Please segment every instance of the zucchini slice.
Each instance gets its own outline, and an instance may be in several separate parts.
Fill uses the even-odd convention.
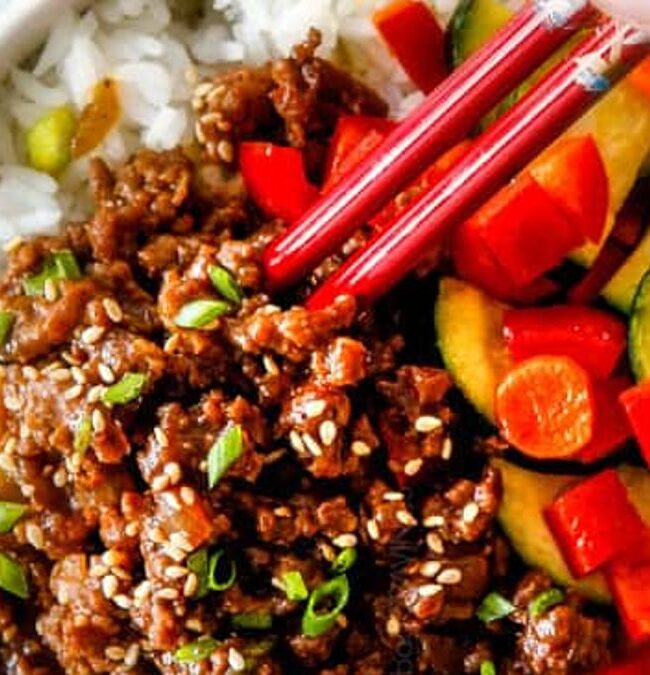
[[[650,268],[645,274],[638,288],[634,301],[629,331],[629,351],[632,370],[638,383],[650,379]]]

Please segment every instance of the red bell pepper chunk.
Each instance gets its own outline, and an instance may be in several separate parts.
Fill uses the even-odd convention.
[[[647,530],[644,539],[640,541],[634,551],[613,561],[608,569],[606,577],[624,627],[631,642],[636,643],[650,639],[650,530]]]
[[[473,235],[481,238],[497,262],[518,288],[526,286],[560,263],[569,252],[585,240],[554,201],[528,173],[524,173],[504,188],[471,217],[469,227]]]
[[[307,180],[302,153],[298,149],[280,146],[264,142],[244,142],[240,148],[240,168],[246,188],[253,202],[269,216],[280,218],[290,223],[298,220],[319,196],[318,190]]]
[[[625,349],[627,328],[623,321],[607,312],[588,307],[554,306],[555,307],[522,309],[507,311],[504,317],[504,337],[513,360],[517,362],[539,355],[552,355],[567,356],[575,360],[596,378],[606,378],[613,372]]]
[[[620,395],[620,400],[625,410],[636,439],[646,463],[650,466],[650,382],[644,382],[625,391]]]
[[[340,117],[331,141],[325,171],[325,178],[322,189],[323,194],[327,192],[348,172],[353,168],[383,141],[396,125],[394,121],[383,118],[358,115],[346,115]]]
[[[598,671],[597,675],[648,675],[650,672],[650,648],[643,648],[630,655],[624,660],[608,666],[603,669]]]
[[[577,453],[576,459],[585,465],[597,462],[607,457],[620,448],[632,436],[632,430],[619,399],[621,393],[627,389],[631,384],[628,378],[621,377],[606,381],[595,381],[592,389],[595,407],[593,436],[591,441]]]
[[[427,93],[437,86],[448,74],[445,55],[445,35],[434,14],[426,4],[418,0],[396,0],[373,13],[373,22],[389,48],[408,76],[419,89]]]
[[[644,534],[646,526],[628,497],[627,491],[615,470],[609,469],[584,480],[561,494],[545,512],[546,519],[571,570],[576,577],[581,577],[597,570],[618,556],[632,549]]]
[[[607,218],[609,202],[609,182],[601,154],[592,136],[588,135],[564,139],[549,148],[531,167],[531,174],[552,199],[563,209],[575,227],[585,238],[598,243],[602,238]]]

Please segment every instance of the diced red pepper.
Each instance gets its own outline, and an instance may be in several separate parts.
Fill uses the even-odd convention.
[[[395,0],[386,6],[376,11],[373,15],[374,24],[391,51],[415,85],[427,94],[446,77],[448,72],[445,54],[445,35],[433,12],[425,3],[418,0]]]
[[[620,555],[632,549],[644,534],[646,526],[630,500],[626,489],[615,470],[609,469],[584,480],[560,495],[546,511],[546,518],[568,565],[575,576],[581,577],[599,569]]]
[[[624,660],[610,665],[598,671],[597,675],[648,675],[650,672],[650,648],[643,648],[630,655]]]
[[[607,218],[609,202],[609,182],[601,154],[592,136],[588,135],[563,139],[549,148],[531,167],[530,172],[538,183],[557,204],[561,207],[584,238],[594,242],[599,242],[603,234]]]
[[[302,153],[298,149],[261,142],[243,142],[240,148],[240,168],[247,191],[257,206],[268,215],[279,218],[291,223],[299,219],[319,196],[318,190],[307,180]]]
[[[638,542],[638,546],[629,554],[616,559],[609,567],[606,576],[620,616],[629,638],[632,643],[650,640],[650,530],[648,530],[643,540]]]
[[[576,459],[584,464],[589,464],[597,462],[607,457],[620,448],[632,436],[632,430],[619,399],[621,393],[627,389],[631,383],[625,376],[606,381],[594,381],[593,387],[594,404],[595,408],[593,437],[589,444],[578,452]]]
[[[507,277],[519,287],[526,286],[560,263],[569,252],[585,240],[555,202],[528,173],[524,173],[504,188],[485,204],[470,220],[469,230],[473,235],[481,238],[496,261],[505,272]]]
[[[330,144],[330,148],[326,164],[325,177],[321,193],[327,193],[348,172],[353,168],[381,143],[385,138],[396,126],[395,121],[383,118],[358,115],[346,115],[340,117]]]
[[[576,361],[595,377],[604,379],[611,375],[625,350],[627,329],[625,323],[608,312],[588,307],[562,306],[543,308],[530,308],[507,311],[504,317],[504,337],[513,360],[518,362],[537,355],[553,355],[568,356]]]
[[[620,396],[620,400],[625,410],[636,439],[646,463],[650,466],[650,382],[645,382],[624,391]]]

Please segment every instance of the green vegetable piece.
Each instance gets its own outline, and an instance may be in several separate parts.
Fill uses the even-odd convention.
[[[497,0],[462,0],[452,18],[450,27],[454,67],[458,66],[487,41],[491,38],[493,34],[507,23],[513,15],[513,11]]]
[[[634,298],[629,330],[629,355],[633,373],[637,382],[643,382],[650,379],[650,269],[642,278]]]
[[[504,618],[508,616],[517,609],[515,606],[503,596],[495,592],[487,594],[483,600],[476,613],[478,619],[486,623]]]
[[[178,663],[193,663],[204,660],[210,657],[215,650],[220,644],[218,641],[210,637],[203,637],[195,641],[187,644],[179,648],[175,653],[175,658]]]
[[[197,590],[194,596],[197,600],[206,596],[210,591],[208,580],[209,558],[208,549],[204,547],[198,550],[189,556],[187,560],[187,568],[196,575],[198,581]]]
[[[534,617],[539,617],[553,607],[563,602],[565,597],[563,592],[559,589],[553,588],[541,593],[529,603],[529,613]]]
[[[140,396],[147,380],[147,375],[140,373],[128,372],[120,380],[106,389],[101,400],[108,404],[126,404],[135,400]]]
[[[58,174],[71,162],[71,143],[75,133],[77,124],[73,110],[70,106],[66,105],[52,110],[39,119],[27,132],[26,139],[27,159],[30,166],[34,169],[54,175]]]
[[[496,675],[496,667],[493,661],[483,661],[480,666],[480,675]]]
[[[26,512],[28,508],[26,505],[14,502],[4,501],[0,501],[0,534],[4,534],[10,532],[14,526]]]
[[[208,480],[209,488],[212,489],[233,464],[240,458],[243,453],[243,435],[242,428],[238,425],[228,427],[220,436],[211,448],[208,454]]]
[[[45,285],[48,280],[56,281],[61,280],[78,280],[82,278],[82,274],[73,252],[68,249],[58,251],[54,252],[46,257],[43,263],[41,270],[37,273],[28,277],[23,280],[23,288],[26,294],[30,296],[42,296],[45,292]]]
[[[337,618],[349,601],[350,589],[348,580],[345,575],[340,575],[322,584],[313,590],[302,618],[302,633],[309,637],[317,637],[325,633],[332,628]],[[334,604],[331,608],[325,611],[319,611],[319,607],[325,604]]]
[[[338,554],[332,565],[332,571],[337,574],[343,573],[349,570],[356,562],[358,556],[356,548],[346,548]]]
[[[0,310],[0,346],[4,346],[9,338],[14,324],[15,318],[14,314],[8,311],[4,310]]]
[[[219,300],[209,300],[205,299],[190,302],[183,306],[174,319],[174,323],[181,328],[199,329],[204,328],[210,324],[216,319],[230,311],[231,305],[225,301]]]
[[[0,553],[0,588],[22,599],[27,599],[29,596],[29,587],[25,573],[21,565],[12,558],[1,552]]]
[[[208,268],[208,274],[211,281],[217,291],[226,299],[236,304],[241,304],[244,296],[243,291],[233,275],[227,269],[214,265]]]
[[[83,456],[90,446],[92,440],[93,434],[92,422],[90,416],[84,415],[79,421],[75,430],[73,445],[74,451],[78,454]]]
[[[271,614],[264,612],[251,612],[235,615],[233,616],[231,620],[233,627],[246,630],[267,630],[272,628],[273,618]]]
[[[235,561],[227,557],[224,550],[220,549],[210,556],[208,573],[207,577],[208,589],[216,591],[223,591],[233,586],[237,577],[237,569]],[[224,571],[222,564],[221,569],[219,563],[223,561],[226,568]]]
[[[281,580],[287,597],[290,601],[296,602],[300,602],[307,599],[309,595],[309,592],[302,575],[300,571],[296,570],[292,570],[284,573]]]
[[[79,265],[73,252],[67,248],[62,250],[53,252],[52,254],[57,272],[57,279],[78,280],[83,277]]]

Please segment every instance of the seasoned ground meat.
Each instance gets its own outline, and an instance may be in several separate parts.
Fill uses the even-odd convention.
[[[0,540],[2,558],[29,587],[29,598],[0,590],[0,671],[12,675],[163,673],[170,675],[282,674],[379,675],[386,673],[478,674],[484,661],[494,661],[500,673],[570,675],[609,659],[609,623],[572,595],[536,617],[527,610],[530,600],[551,585],[544,575],[523,576],[495,523],[501,497],[500,475],[486,463],[499,444],[472,436],[449,377],[430,353],[406,364],[400,316],[413,309],[392,310],[391,299],[362,316],[352,298],[340,297],[330,308],[310,312],[299,304],[306,288],[272,299],[264,289],[260,254],[284,224],[263,218],[248,199],[232,164],[242,138],[285,142],[302,149],[314,176],[318,175],[317,155],[342,113],[385,115],[386,106],[372,91],[315,55],[319,37],[315,32],[289,58],[254,69],[239,69],[198,86],[194,100],[202,159],[191,159],[181,150],[138,153],[114,171],[98,158],[90,166],[96,213],[85,223],[71,223],[59,237],[26,241],[13,249],[0,288],[0,308],[13,316],[12,330],[0,350],[0,498],[23,503],[26,511]],[[509,618],[486,627],[475,616],[483,597],[497,587],[518,607]],[[203,322],[194,314],[196,303],[220,310]],[[67,274],[47,274],[66,256]],[[320,272],[339,264],[333,257]]]

